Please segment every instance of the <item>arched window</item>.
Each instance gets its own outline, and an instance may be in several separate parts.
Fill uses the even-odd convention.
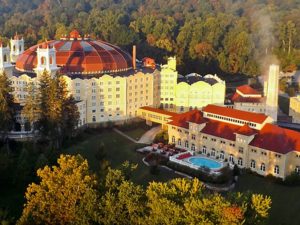
[[[192,144],[191,146],[191,150],[193,151],[197,150],[195,148],[195,144]]]
[[[20,53],[22,50],[22,46],[20,44],[19,49]]]
[[[182,112],[184,111],[184,107],[182,105],[180,108],[181,113]]]
[[[265,171],[266,167],[265,169],[265,164],[263,162],[261,165],[261,171]]]
[[[255,169],[256,165],[256,164],[255,160],[251,160],[250,167],[254,169]]]
[[[295,168],[295,172],[298,174],[300,174],[300,166],[296,166]]]
[[[211,152],[211,156],[215,157],[216,153],[216,150],[213,148]]]
[[[4,54],[4,57],[3,61],[6,62],[7,62],[8,58],[6,54]]]
[[[93,123],[94,122],[96,122],[96,117],[94,115],[92,118]]]
[[[44,57],[41,57],[41,65],[46,65],[46,57],[42,56]]]
[[[203,146],[202,149],[203,154],[206,154],[207,151],[206,146]]]
[[[220,157],[219,155],[220,159],[224,160],[225,157],[224,152],[225,151],[221,151],[220,153]]]
[[[230,154],[229,158],[229,162],[232,163],[234,163],[234,159],[232,154]]]
[[[274,168],[274,172],[275,174],[279,174],[279,166],[277,164]]]
[[[189,145],[188,141],[185,141],[185,147],[188,148],[189,146]]]
[[[168,108],[168,104],[166,102],[165,107],[166,108]]]
[[[175,143],[175,136],[172,136],[172,143]]]
[[[238,165],[242,166],[243,164],[243,160],[244,159],[240,158],[238,160]]]
[[[178,139],[178,145],[182,146],[181,145],[181,139]]]
[[[50,62],[49,60],[51,66],[53,63],[53,57],[50,57]]]
[[[16,46],[14,44],[13,46],[13,50],[15,53],[16,49]]]

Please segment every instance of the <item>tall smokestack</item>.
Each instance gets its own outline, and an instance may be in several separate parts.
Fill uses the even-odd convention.
[[[266,114],[270,116],[275,121],[277,121],[278,103],[279,75],[279,65],[272,64],[269,68],[268,80],[267,87],[266,106]]]
[[[132,56],[132,60],[133,68],[135,71],[136,67],[136,45],[133,45]]]

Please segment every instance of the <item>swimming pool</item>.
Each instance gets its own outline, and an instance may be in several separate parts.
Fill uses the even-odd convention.
[[[210,169],[217,170],[215,169],[220,169],[222,166],[223,165],[219,162],[215,161],[215,160],[202,157],[190,157],[188,160],[188,162],[196,166],[203,167],[208,167]]]

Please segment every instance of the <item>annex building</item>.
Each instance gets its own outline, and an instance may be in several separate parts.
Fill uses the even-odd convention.
[[[211,103],[223,104],[225,96],[225,83],[215,75],[208,75],[203,77],[199,75],[183,77],[179,76],[176,70],[176,61],[174,57],[169,58],[166,65],[157,65],[153,59],[145,57],[142,61],[136,60],[136,47],[133,47],[132,55],[115,45],[99,40],[94,40],[87,36],[82,37],[77,30],[73,30],[68,36],[64,36],[59,40],[47,41],[31,47],[24,51],[24,40],[17,34],[10,42],[10,46],[5,47],[1,42],[0,47],[0,72],[6,72],[10,79],[16,104],[24,105],[27,94],[27,86],[31,83],[37,85],[41,74],[46,71],[53,76],[58,73],[66,80],[70,94],[74,95],[80,114],[79,125],[104,123],[109,121],[116,122],[135,118],[140,107],[146,106],[167,108],[173,111],[186,111],[192,108],[200,108]],[[17,119],[22,125],[27,120],[20,114]]]
[[[166,124],[165,128],[167,129],[170,143],[174,143],[176,147],[203,154],[208,157],[238,165],[241,168],[248,168],[253,171],[264,176],[271,174],[277,177],[283,178],[295,171],[300,173],[300,133],[295,131],[283,128],[272,124],[273,120],[270,116],[266,116],[265,114],[243,111],[222,106],[208,105],[201,110],[193,110],[188,112],[172,115],[149,108],[151,107],[139,109],[139,114],[141,118],[152,121],[152,116],[155,115],[157,119],[160,115],[165,118],[164,123]]]

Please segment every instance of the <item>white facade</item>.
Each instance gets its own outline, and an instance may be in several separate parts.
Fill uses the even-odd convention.
[[[269,73],[267,86],[266,105],[266,114],[272,117],[274,121],[277,121],[278,105],[278,98],[279,78],[279,66],[274,64],[272,64],[269,69]]]

